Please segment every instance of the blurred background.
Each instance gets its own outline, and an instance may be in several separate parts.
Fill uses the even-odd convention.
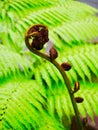
[[[98,0],[80,0],[78,1],[83,2],[88,4],[96,8],[98,8]]]

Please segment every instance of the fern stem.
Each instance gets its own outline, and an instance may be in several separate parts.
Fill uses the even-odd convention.
[[[62,76],[66,85],[68,91],[72,104],[75,114],[78,127],[79,130],[83,130],[82,123],[80,119],[79,112],[77,105],[74,99],[75,99],[73,93],[73,91],[72,91],[69,79],[64,71],[61,67],[56,61],[53,61],[50,63],[54,64],[57,69],[58,69]]]
[[[79,112],[77,105],[74,99],[75,99],[74,96],[73,92],[71,88],[71,85],[69,79],[66,74],[62,67],[60,65],[56,60],[51,60],[50,56],[35,49],[30,46],[29,41],[27,36],[25,36],[25,42],[29,50],[35,54],[49,61],[50,62],[58,69],[62,76],[64,80],[64,84],[65,83],[70,97],[72,104],[75,114],[78,127],[79,130],[83,130],[83,128],[82,123],[80,119]]]

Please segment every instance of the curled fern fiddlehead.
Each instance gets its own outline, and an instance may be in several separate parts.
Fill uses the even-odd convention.
[[[71,69],[71,65],[69,63],[65,63],[65,62],[60,65],[55,59],[58,57],[58,54],[55,48],[54,47],[54,46],[51,47],[49,53],[49,55],[46,54],[40,51],[43,47],[44,44],[48,42],[49,38],[48,40],[48,30],[46,26],[42,25],[38,25],[40,24],[32,26],[27,30],[25,37],[25,42],[29,50],[35,54],[43,58],[44,58],[49,61],[58,69],[62,76],[67,87],[69,94],[73,107],[75,114],[79,130],[82,130],[83,129],[81,120],[79,114],[78,108],[76,102],[79,102],[77,103],[82,102],[82,97],[81,100],[80,102],[80,97],[79,98],[75,98],[74,95],[74,94],[71,88],[70,82],[65,72],[66,71],[70,70]]]

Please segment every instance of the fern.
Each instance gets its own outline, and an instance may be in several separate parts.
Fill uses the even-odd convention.
[[[25,75],[26,77],[28,73],[29,75],[29,69],[33,70],[32,69],[32,67],[30,61],[23,56],[15,52],[11,51],[9,51],[11,50],[7,48],[3,45],[0,45],[0,64],[1,68],[0,73],[0,77],[3,78],[5,77],[6,78],[9,76],[13,75],[14,76],[17,74],[24,73]],[[21,60],[21,64],[20,62]]]
[[[27,27],[34,23],[41,23],[46,24],[50,29],[50,38],[58,48],[62,48],[60,49],[64,48],[64,47],[61,41],[63,40],[64,42],[64,46],[66,43],[70,46],[74,45],[70,42],[70,40],[74,41],[75,40],[81,40],[85,42],[84,40],[88,40],[91,38],[89,37],[97,36],[97,32],[98,33],[96,29],[97,27],[97,18],[96,20],[92,18],[92,15],[98,11],[88,6],[84,9],[80,6],[83,6],[84,8],[84,3],[83,5],[77,2],[70,1],[64,2],[62,6],[59,5],[59,3],[54,5],[54,2],[47,2],[43,4],[40,4],[39,1],[31,3],[30,5],[28,0],[28,2],[22,1],[23,2],[18,1],[14,1],[7,4],[7,12],[13,14],[11,15],[6,16],[14,19],[12,19],[12,23],[10,22],[6,22],[5,19],[1,18],[1,27],[3,31],[1,33],[1,38],[3,43],[12,49],[17,50],[15,51],[19,52],[23,51],[24,45],[22,44],[23,42],[23,37],[21,41],[21,36]],[[8,9],[12,6],[17,7],[18,11],[21,11],[20,8],[23,8],[24,12],[26,12],[27,7],[31,6],[30,7],[29,11],[30,11],[30,16],[28,16],[24,14],[22,14],[23,19],[20,19],[19,15],[16,16],[16,18],[11,16],[16,14],[17,13],[18,15],[17,11],[14,11],[13,13],[14,8],[12,8],[13,10]],[[38,7],[35,7],[38,5],[37,3],[42,6],[47,8],[41,11],[39,7],[39,9],[37,12],[33,11],[32,14],[30,10],[31,9],[31,10]],[[72,6],[74,7],[74,4],[77,4],[77,7],[79,6],[82,8],[78,8],[79,9],[80,9],[81,15],[79,14],[77,18],[78,12],[76,15],[76,7],[74,12],[74,8],[72,8]],[[86,32],[82,31],[84,32],[82,33],[80,31],[77,30],[84,30],[85,27],[89,29],[90,30],[85,29]],[[59,29],[65,28],[63,32]],[[61,10],[63,10],[61,9],[64,8],[63,12],[58,11]],[[17,22],[13,21],[18,18],[20,20],[16,20]],[[52,27],[56,27],[55,26],[57,27],[52,30],[51,29]],[[1,6],[3,6],[5,4],[2,2]],[[69,7],[69,2],[72,4]],[[72,11],[67,11],[69,10],[66,8],[68,8]],[[79,15],[80,17],[83,20],[79,19]],[[75,29],[72,31],[71,27],[72,28]],[[61,24],[63,24],[62,28],[61,25]],[[26,6],[22,6],[25,4]],[[65,29],[69,29],[69,31],[67,30]],[[17,40],[18,38],[18,42],[16,42]],[[61,46],[59,47],[59,43]],[[33,4],[34,6],[32,9]],[[14,6],[14,5],[18,5],[16,6]],[[51,6],[51,7],[49,6],[50,4]],[[26,18],[23,17],[26,16]],[[86,17],[87,21],[85,19]],[[37,20],[36,21],[36,22],[33,21]],[[10,27],[10,29],[7,28]],[[83,34],[82,37],[81,34],[82,34]],[[60,36],[61,38],[61,39],[59,38]],[[88,7],[88,12],[87,10]],[[1,17],[3,14],[2,12],[2,14]],[[90,27],[91,29],[88,28]],[[6,29],[6,34],[5,32]],[[79,33],[79,32],[80,32],[80,36]],[[58,45],[57,43],[58,40]],[[55,9],[54,7],[55,5]],[[32,18],[33,16],[33,20]],[[68,28],[67,26],[68,24]],[[75,34],[74,32],[75,30]],[[12,47],[13,45],[13,49]]]
[[[58,86],[54,84],[54,89],[51,96],[51,91],[47,89],[47,95],[46,95],[44,87],[40,86],[34,81],[23,78],[25,77],[20,77],[20,80],[16,78],[15,79],[11,78],[9,83],[9,81],[7,81],[1,84],[0,91],[0,116],[1,122],[0,120],[0,125],[2,129],[7,129],[11,128],[18,129],[29,129],[33,128],[36,129],[40,129],[45,128],[46,130],[49,126],[50,129],[57,129],[57,125],[59,130],[60,129],[64,129],[63,128],[58,127],[61,125],[56,121],[57,115],[55,118],[53,113],[57,113],[58,117],[58,119],[62,121],[63,117],[66,125],[66,120],[68,124],[64,127],[68,130],[68,127],[71,122],[71,117],[73,114],[73,110],[70,103],[70,99],[68,95],[66,94],[67,92],[65,88],[59,84]],[[97,99],[98,95],[97,90],[97,84],[92,84],[92,85],[88,83],[84,84],[81,81],[81,91],[76,94],[76,95],[81,96],[85,99],[83,103],[78,105],[80,113],[84,116],[85,116],[87,111],[92,118],[93,118],[93,113],[92,108],[98,115],[97,106]],[[44,107],[46,103],[47,107],[46,107],[49,112],[51,116],[47,115],[48,114],[43,111],[43,107]],[[91,95],[93,95],[91,100]]]
[[[90,81],[91,79],[91,70],[97,77],[98,75],[97,71],[98,73],[97,63],[98,59],[97,58],[96,60],[97,56],[97,50],[96,52],[97,48],[97,44],[96,46],[92,45],[85,45],[85,47],[84,45],[82,49],[82,46],[74,47],[73,50],[71,50],[69,49],[68,53],[64,53],[61,55],[64,55],[69,62],[70,60],[70,62],[73,66],[73,71],[74,69],[83,80],[85,79],[85,75]],[[72,76],[71,72],[72,71],[69,72]],[[96,59],[95,61],[94,58],[95,56],[95,60]],[[77,80],[76,78],[75,80]],[[74,75],[73,76],[74,78]]]
[[[63,129],[63,127],[58,123],[55,118],[51,117],[46,113],[43,110],[43,108],[46,103],[45,99],[46,97],[43,87],[37,85],[37,83],[31,80],[25,79],[24,77],[20,77],[20,80],[16,78],[11,80],[10,78],[10,84],[7,80],[7,82],[2,84],[0,88],[0,126],[1,127],[0,129],[11,129],[9,128],[16,129],[36,129],[36,130],[44,128],[45,129],[49,127],[49,129],[53,129],[54,130],[58,129]],[[39,91],[40,88],[40,93]],[[33,87],[32,85],[33,83]],[[53,121],[54,119],[54,123]],[[61,128],[59,127],[61,126]],[[11,121],[12,120],[14,121]]]
[[[61,85],[60,83],[57,87],[57,84],[56,86],[54,85],[55,88],[52,95],[50,93],[48,96],[48,110],[51,115],[54,115],[55,112],[58,116],[58,117],[61,121],[61,123],[63,118],[64,118],[63,123],[65,123],[65,127],[68,129],[70,128],[68,127],[71,122],[71,118],[73,114],[73,109],[71,109],[72,107],[70,103],[69,104],[70,100],[70,99],[68,95],[65,94],[67,93],[66,88],[64,91],[64,89]],[[87,83],[85,83],[81,82],[81,90],[76,94],[74,95],[77,96],[82,97],[84,98],[84,102],[83,103],[78,105],[79,111],[85,118],[87,111],[88,113],[93,120],[93,110],[98,116],[97,103],[97,99],[98,101],[97,95],[98,97],[97,88],[97,84],[91,83],[93,84]],[[56,88],[56,92],[55,90]]]
[[[43,4],[39,4],[42,2],[38,0],[37,2],[32,1],[34,2],[29,1],[27,2],[21,1],[8,2],[10,3],[6,4],[7,12],[5,10],[5,15],[3,20],[2,16],[3,18],[3,12],[1,12],[1,20],[2,30],[7,30],[6,31],[6,33],[5,32],[4,33],[6,37],[6,41],[3,43],[6,44],[10,45],[7,41],[9,41],[9,36],[11,42],[15,44],[12,44],[17,46],[16,49],[19,48],[20,44],[23,42],[23,35],[26,29],[31,25],[37,23],[45,24],[46,25],[50,28],[50,32],[50,36],[52,35],[52,31],[54,33],[58,34],[64,41],[69,43],[71,47],[71,45],[69,42],[69,40],[79,40],[80,37],[80,40],[90,38],[90,36],[88,35],[96,36],[97,32],[96,27],[97,29],[97,17],[96,19],[94,15],[97,11],[97,10],[83,4],[77,3],[79,2],[68,1],[64,3],[64,1],[62,6],[60,6],[58,1],[54,2],[48,2],[44,1]],[[77,31],[79,30],[79,28],[83,30],[85,27],[89,29],[87,32],[85,29],[86,32],[83,32],[83,36],[83,37],[78,34],[81,31]],[[61,26],[65,28],[62,37],[58,32],[59,30]],[[12,5],[18,9],[18,11],[14,11],[14,8],[10,9]],[[56,44],[57,39],[55,40],[54,40],[55,38],[54,37],[49,37],[52,39],[55,44]],[[89,31],[90,30],[92,30],[88,28],[91,27],[94,31],[94,33],[90,32]],[[23,6],[23,3],[25,3],[25,5],[29,6],[29,12],[27,6]],[[2,3],[1,6],[3,9],[2,4],[5,5],[4,2],[0,2]],[[17,43],[14,41],[17,41],[17,38],[20,39]],[[39,8],[40,6],[37,5],[41,5],[43,9]],[[73,28],[74,30],[71,29],[74,26],[76,26],[76,28]],[[19,12],[22,16],[20,18]],[[13,19],[8,21],[5,21],[9,19]],[[72,36],[74,35],[76,34],[76,37]],[[11,15],[6,15],[6,13],[9,14]],[[36,9],[38,11],[33,11]],[[54,28],[53,31],[51,29],[52,28]],[[70,38],[71,35],[73,39]],[[62,34],[61,32],[63,31],[60,31],[61,35]],[[74,5],[75,7],[75,11],[74,9]],[[15,15],[17,12],[17,16]],[[31,2],[31,4],[28,3]],[[67,24],[66,25],[66,26],[63,25]],[[71,30],[71,32],[70,32],[70,28]],[[11,31],[12,29],[13,31],[13,32]],[[74,33],[75,30],[76,33]],[[85,35],[84,35],[85,33],[87,34]],[[75,4],[77,5],[76,7]],[[63,11],[59,11],[60,10],[61,10]],[[80,12],[82,13],[77,13]],[[82,21],[81,19],[82,16]],[[1,11],[3,11],[2,9]],[[20,12],[22,11],[22,13]],[[69,32],[68,30],[69,28]],[[67,34],[66,32],[67,30]],[[17,37],[16,36],[17,33]],[[65,36],[66,34],[66,38]],[[17,45],[18,43],[19,45]],[[18,6],[15,6],[16,5]],[[76,8],[77,7],[79,8]],[[84,7],[86,8],[83,8]],[[22,10],[21,9],[22,7]],[[63,10],[62,9],[63,7]],[[76,11],[77,10],[79,11]],[[13,22],[10,22],[11,21]],[[82,26],[84,27],[81,27]],[[9,28],[11,29],[8,29]],[[68,35],[69,34],[69,37]],[[22,36],[22,39],[21,38]]]
[[[72,48],[68,49],[69,48],[65,47],[65,52],[61,52],[60,57],[59,59],[58,57],[58,60],[61,64],[64,61],[69,61],[73,66],[72,68],[67,74],[69,77],[72,83],[75,81],[76,81],[80,78],[79,77],[84,81],[86,81],[87,78],[90,82],[92,77],[91,74],[94,73],[97,77],[98,75],[98,64],[97,66],[98,58],[97,56],[98,54],[97,55],[98,50],[97,52],[98,45],[91,45],[87,44],[89,45],[81,46],[81,45],[76,47],[76,46],[71,49]],[[50,79],[52,78],[53,81],[59,83],[57,82],[61,80],[62,81],[61,85],[63,83],[62,78],[58,71],[53,67],[54,66],[48,63],[40,60],[39,59],[39,63],[36,67],[36,72],[35,70],[34,74],[36,78],[37,79],[40,75],[40,78],[43,80],[41,81],[42,83],[44,79],[45,81],[49,87],[51,86],[51,82]],[[38,61],[35,61],[36,65]],[[42,63],[44,62],[44,64]],[[51,69],[52,67],[52,71]],[[46,75],[48,76],[45,76]],[[55,80],[56,79],[58,80]]]
[[[87,42],[88,39],[88,41],[94,38],[95,36],[96,38],[98,34],[97,30],[98,31],[96,28],[98,26],[97,22],[98,24],[98,21],[94,21],[91,19],[86,19],[84,20],[74,22],[76,21],[74,21],[70,23],[69,21],[69,23],[65,23],[61,26],[54,28],[53,31],[55,33],[67,43],[71,46],[74,45],[70,42],[71,40],[74,44],[74,42],[73,41],[76,40],[78,44],[79,41],[81,44],[82,40],[83,42]],[[62,29],[63,27],[63,31]],[[76,41],[75,43],[76,44]]]
[[[64,82],[59,72],[54,68],[52,64],[33,55],[28,51],[24,43],[24,35],[27,28],[33,24],[45,24],[49,29],[49,38],[53,43],[59,53],[59,58],[56,60],[60,63],[67,61],[71,63],[73,67],[67,74],[73,87],[74,81],[81,80],[81,90],[76,95],[84,98],[84,102],[78,105],[80,113],[85,116],[87,111],[92,119],[93,117],[93,107],[96,114],[98,115],[98,109],[97,111],[98,102],[97,83],[91,83],[93,77],[97,79],[98,77],[98,44],[94,45],[93,43],[95,38],[98,37],[98,19],[95,14],[98,13],[98,10],[79,2],[71,0],[48,0],[50,1],[42,0],[44,1],[38,0],[34,1],[30,0],[13,0],[15,1],[9,0],[10,1],[3,0],[5,1],[0,1],[0,40],[0,129],[5,130],[10,129],[23,130],[27,129],[28,130],[32,129],[39,130],[57,130],[70,129],[71,119],[73,112],[69,96],[67,95],[67,91],[64,86]]]

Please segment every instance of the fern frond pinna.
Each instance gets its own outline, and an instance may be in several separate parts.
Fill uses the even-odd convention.
[[[92,74],[94,74],[97,78],[98,74],[98,50],[98,45],[87,44],[83,46],[82,45],[78,46],[74,46],[72,50],[72,48],[64,47],[64,52],[59,52],[61,53],[58,59],[57,59],[60,63],[65,62],[63,61],[70,62],[72,64],[72,68],[67,74],[71,82],[72,83],[77,80],[81,79],[85,82],[87,80],[91,81],[92,79]],[[35,67],[36,69],[33,74],[35,75],[35,78],[36,80],[40,78],[40,82],[44,82],[48,85],[50,89],[53,87],[52,84],[52,82],[54,82],[58,84],[58,82],[62,82],[60,83],[63,84],[63,81],[61,76],[57,70],[51,64],[46,61],[42,60],[42,62],[40,59],[36,61],[35,62],[36,65],[38,61],[40,63]]]
[[[66,89],[63,89],[65,88],[60,85],[62,84],[58,84],[58,86],[56,85],[54,85],[54,89],[52,93],[49,92],[48,95],[48,99],[47,97],[48,103],[48,110],[51,115],[54,115],[54,113],[58,114],[55,116],[58,117],[58,118],[63,124],[67,130],[70,130],[71,119],[74,114],[73,113],[72,107],[71,105],[69,96],[65,93],[67,93]],[[82,97],[83,97],[84,101],[83,103],[79,104],[78,105],[79,110],[80,114],[84,117],[86,117],[86,113],[88,113],[93,121],[94,115],[93,111],[94,112],[95,112],[97,116],[98,114],[98,108],[97,110],[98,102],[97,104],[98,96],[98,84],[94,83],[92,83],[92,84],[88,82],[89,83],[85,82],[87,83],[80,82],[81,86],[80,85],[81,89],[75,94],[75,96]]]
[[[34,128],[35,130],[39,129],[39,130],[43,128],[47,130],[48,128],[54,130],[58,129],[63,130],[63,128],[57,121],[55,118],[56,118],[63,124],[65,128],[64,127],[65,130],[69,130],[70,129],[69,125],[71,124],[71,118],[73,114],[72,106],[71,105],[69,96],[66,94],[67,90],[62,87],[61,84],[54,84],[54,89],[52,93],[48,91],[50,91],[50,89],[46,92],[44,87],[43,86],[39,86],[36,82],[28,79],[23,78],[25,77],[20,77],[20,80],[16,78],[16,79],[11,78],[9,83],[9,81],[7,81],[0,85],[0,112],[0,124],[1,128],[5,130],[10,128],[19,129],[28,129]],[[97,84],[92,84],[88,83],[85,84],[81,82],[81,90],[75,95],[84,97],[84,101],[83,103],[78,105],[80,113],[85,117],[86,113],[87,112],[93,120],[93,111],[97,113],[98,115],[97,104],[98,97],[97,88]],[[49,115],[45,113],[45,109],[48,111]],[[92,99],[91,98],[91,94],[92,96],[93,94]]]
[[[98,74],[98,61],[97,57],[98,53],[97,55],[98,51],[97,52],[98,48],[98,45],[92,45],[88,44],[88,45],[81,46],[81,45],[76,47],[75,45],[73,48],[74,49],[68,49],[67,51],[67,48],[65,48],[65,52],[61,54],[66,58],[61,59],[61,61],[65,59],[65,60],[70,62],[73,66],[71,71],[70,69],[69,75],[73,77],[73,79],[78,80],[74,78],[75,75],[73,71],[74,71],[81,77],[84,81],[86,81],[84,80],[88,78],[91,82],[91,77],[92,79],[91,75],[93,72],[96,76],[97,78]]]
[[[70,42],[71,38],[70,36],[72,35],[72,40],[83,40],[89,38],[90,38],[91,34],[93,36],[95,36],[97,32],[96,27],[97,29],[97,21],[98,21],[95,15],[96,12],[98,12],[97,9],[95,9],[91,7],[84,4],[80,3],[76,1],[62,1],[62,3],[64,4],[60,5],[59,0],[55,0],[54,2],[50,1],[46,1],[42,2],[43,1],[38,0],[35,2],[30,0],[28,2],[24,0],[20,1],[19,0],[17,1],[10,1],[8,4],[7,2],[5,7],[3,7],[4,3],[2,0],[1,8],[3,8],[6,10],[1,10],[1,16],[0,23],[2,27],[2,29],[5,34],[6,39],[2,38],[2,35],[1,38],[4,44],[17,46],[16,48],[19,47],[19,44],[22,45],[20,44],[24,45],[23,42],[23,35],[26,29],[33,24],[40,23],[38,24],[43,24],[47,25],[50,30],[50,36],[54,43],[55,45],[57,43],[57,39],[54,38],[56,38],[55,33],[59,35],[61,38],[58,43],[62,44],[60,42],[62,38],[65,42],[68,42],[68,45],[71,46]],[[78,30],[80,33],[82,28],[83,33],[82,34],[86,33],[86,35],[82,35],[84,36],[82,38],[81,35],[77,34]],[[60,28],[64,28],[62,37],[61,37],[62,31],[61,32]],[[18,38],[19,41],[18,42],[14,42],[18,40],[16,39]],[[85,26],[88,30],[87,32],[85,28]],[[68,31],[68,34],[66,34],[66,31]],[[52,31],[54,34],[52,37]],[[60,35],[58,32],[60,30]],[[75,34],[77,35],[75,38]],[[5,15],[5,16],[2,15],[6,14]],[[93,29],[94,27],[95,29],[95,30]],[[58,10],[63,10],[61,11]],[[65,33],[65,38],[64,36]],[[75,10],[74,8],[75,6]],[[7,9],[7,13],[6,11]],[[73,27],[74,25],[74,29]],[[89,28],[90,26],[90,30]],[[10,42],[9,40],[10,38]]]
[[[62,40],[65,47],[66,44],[71,47],[79,44],[88,43],[91,39],[91,41],[98,36],[98,29],[97,31],[98,25],[98,20],[90,18],[86,18],[88,19],[77,20],[79,21],[74,21],[66,23],[67,22],[61,24],[63,25],[59,26],[58,26],[52,29],[53,33],[55,33],[55,35],[58,35],[54,37],[56,38],[57,36],[57,40],[59,37],[59,40]],[[56,39],[53,40],[56,45]],[[62,46],[61,49],[63,48]],[[63,27],[63,31],[62,29]]]
[[[52,130],[63,130],[63,126],[53,117],[49,116],[49,114],[43,109],[46,103],[46,95],[43,87],[38,85],[36,81],[28,80],[30,79],[25,79],[25,77],[21,77],[18,79],[19,78],[14,78],[10,79],[10,82],[8,81],[0,85],[0,129],[5,129],[3,130],[10,129],[21,129],[21,130],[25,129],[29,130],[32,129],[37,130],[41,130],[42,128],[45,130],[49,129],[48,128]]]
[[[22,74],[23,73],[26,77],[29,73],[29,69],[32,70],[32,67],[30,67],[32,63],[30,63],[30,62],[27,58],[22,55],[20,55],[20,54],[9,49],[5,46],[4,45],[0,45],[0,67],[1,65],[0,70],[0,78],[8,78],[8,77],[13,75],[14,76],[18,74]],[[20,62],[21,60],[21,64]]]

